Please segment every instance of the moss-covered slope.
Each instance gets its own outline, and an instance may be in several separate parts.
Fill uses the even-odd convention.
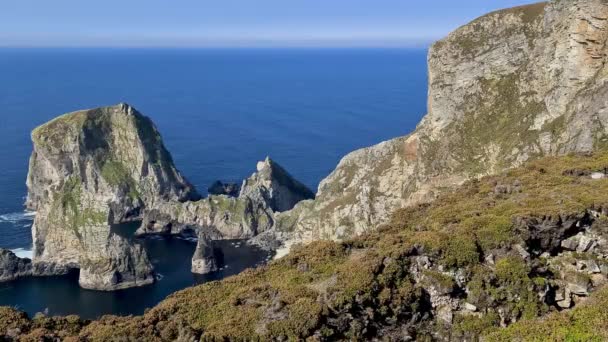
[[[546,158],[502,174],[467,183],[457,191],[442,196],[432,204],[396,211],[391,222],[374,233],[341,243],[320,241],[296,249],[289,255],[268,265],[227,279],[180,291],[140,317],[104,317],[94,322],[81,322],[73,318],[37,318],[32,321],[10,309],[5,309],[0,319],[1,334],[14,333],[18,327],[21,336],[73,336],[98,341],[123,338],[143,340],[171,340],[179,337],[234,339],[309,338],[313,340],[364,339],[379,337],[430,339],[446,338],[456,340],[488,334],[497,338],[525,333],[530,326],[520,322],[505,332],[499,326],[551,314],[545,324],[588,313],[595,323],[608,323],[594,306],[603,303],[603,296],[591,300],[588,307],[568,313],[556,312],[576,306],[605,282],[608,221],[605,215],[608,204],[608,179],[604,176],[608,163],[608,151],[593,154]],[[559,336],[567,336],[569,329],[577,329],[593,336],[603,336],[601,331],[583,330],[580,323],[572,322],[563,326]],[[583,246],[583,239],[594,242]]]

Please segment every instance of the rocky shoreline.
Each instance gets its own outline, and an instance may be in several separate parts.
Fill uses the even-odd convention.
[[[149,285],[155,281],[154,270],[145,250],[135,237],[144,237],[148,235],[170,235],[198,237],[199,242],[192,260],[192,272],[204,274],[215,271],[220,267],[213,240],[224,239],[249,239],[269,230],[273,226],[275,213],[291,209],[299,201],[314,198],[314,193],[292,177],[270,157],[258,163],[256,172],[239,187],[233,185],[215,184],[216,191],[225,193],[203,198],[176,168],[154,124],[131,106],[124,104],[74,112],[63,115],[35,129],[32,134],[34,149],[30,161],[27,183],[28,189],[27,208],[37,212],[32,229],[34,243],[33,260],[21,259],[7,251],[3,251],[0,267],[0,282],[26,276],[64,275],[73,269],[80,269],[79,283],[82,288],[106,291]],[[114,225],[140,220],[142,224],[133,237],[118,235],[111,229]]]

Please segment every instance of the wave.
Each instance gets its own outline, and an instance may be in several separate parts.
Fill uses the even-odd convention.
[[[25,211],[21,212],[9,213],[0,215],[0,222],[16,223],[20,222],[29,221],[33,221],[35,217],[36,213],[37,212],[29,211]]]
[[[16,248],[18,249],[14,249],[10,250],[18,257],[21,258],[27,258],[32,259],[33,257],[33,252],[34,251],[23,248]]]

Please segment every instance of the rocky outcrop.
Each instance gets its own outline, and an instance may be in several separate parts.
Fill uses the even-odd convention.
[[[217,271],[221,266],[221,251],[214,248],[213,241],[203,233],[198,236],[197,246],[194,254],[192,258],[192,265],[191,269],[192,273],[205,274]]]
[[[34,249],[33,266],[48,273],[63,273],[72,268],[80,268],[80,284],[84,287],[106,290],[146,284],[152,281],[151,266],[144,250],[135,243],[116,234],[111,230],[111,225],[140,219],[143,209],[162,201],[183,201],[197,197],[193,188],[176,169],[158,131],[151,121],[126,103],[114,106],[82,111],[66,114],[35,129],[32,134],[34,149],[31,157],[27,183],[28,188],[27,207],[37,212],[32,230]]]
[[[79,284],[82,288],[109,291],[131,287],[148,285],[155,281],[155,277],[151,263],[144,248],[141,244],[131,242],[117,234],[111,234],[103,251],[102,257],[90,257],[92,253],[88,253],[81,257],[79,265],[80,269]]]
[[[31,260],[26,258],[20,258],[15,255],[12,251],[4,249],[0,249],[0,282],[13,280],[25,276],[29,276],[33,274],[33,270]]]
[[[271,209],[275,212],[280,212],[292,209],[298,202],[314,198],[314,193],[304,185],[291,176],[287,171],[268,157],[263,161],[258,162],[257,167],[257,172],[243,182],[239,197],[247,197],[257,202],[264,202]]]
[[[294,232],[286,245],[320,239],[342,239],[368,231],[387,221],[390,214],[397,208],[431,200],[440,192],[453,188],[468,179],[495,173],[541,156],[591,151],[606,146],[608,132],[604,124],[608,119],[607,51],[608,27],[608,4],[600,0],[573,0],[534,4],[491,13],[460,28],[432,46],[428,55],[429,77],[428,113],[412,134],[354,152],[343,158],[335,170],[320,183],[315,201],[302,201],[292,211],[276,216],[276,231]]]
[[[242,239],[251,238],[270,229],[273,225],[275,212],[291,209],[297,202],[314,196],[311,191],[291,176],[279,165],[269,158],[257,164],[257,171],[251,177],[244,181],[239,196],[235,198],[224,195],[213,195],[198,201],[181,202],[177,201],[166,201],[157,203],[145,211],[143,224],[137,233],[141,235],[146,234],[190,234],[192,230],[201,231],[215,239]]]

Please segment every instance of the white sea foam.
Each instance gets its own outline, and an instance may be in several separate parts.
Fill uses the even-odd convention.
[[[191,242],[197,242],[198,240],[198,238],[196,237],[191,237],[179,236],[174,237],[179,240],[181,240]]]
[[[34,251],[23,248],[19,248],[11,250],[17,257],[22,258],[27,258],[32,259],[33,255],[33,252]]]
[[[155,277],[157,281],[161,281],[164,277],[165,276],[159,273],[156,273]]]
[[[21,212],[9,213],[0,215],[0,222],[5,222],[14,223],[28,221],[33,221],[35,217],[36,213],[37,212],[29,211],[23,211],[25,212]]]

